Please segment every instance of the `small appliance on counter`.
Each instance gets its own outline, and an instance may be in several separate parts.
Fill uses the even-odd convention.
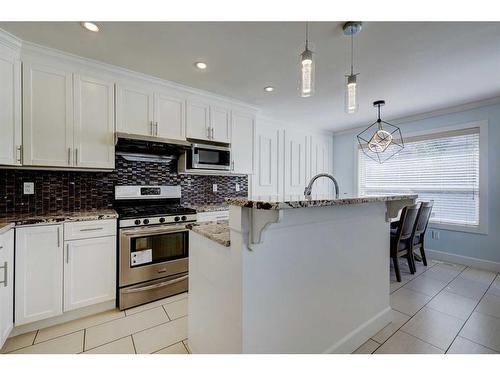
[[[118,227],[118,303],[120,311],[125,309],[184,292],[188,290],[188,271],[189,239],[187,223],[196,221],[196,210],[180,206],[181,191],[180,186],[116,186],[114,207],[119,214]]]

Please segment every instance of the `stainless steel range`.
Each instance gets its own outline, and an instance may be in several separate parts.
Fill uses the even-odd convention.
[[[118,302],[121,310],[183,292],[188,290],[188,270],[189,238],[186,223],[196,221],[196,210],[180,206],[181,191],[179,186],[116,186],[115,191],[115,202],[114,206],[119,215],[118,271],[119,279]]]

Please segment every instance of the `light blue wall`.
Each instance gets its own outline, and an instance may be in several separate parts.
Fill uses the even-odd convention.
[[[500,262],[500,104],[498,104],[445,115],[438,116],[404,124],[399,124],[404,135],[404,131],[413,132],[450,126],[475,121],[488,120],[488,203],[489,229],[488,234],[477,234],[439,229],[440,233],[440,240],[432,240],[428,231],[426,241],[429,249],[491,261]],[[333,148],[334,152],[334,174],[340,185],[341,194],[354,194],[355,165],[354,160],[354,148],[356,132],[342,133],[334,136]]]

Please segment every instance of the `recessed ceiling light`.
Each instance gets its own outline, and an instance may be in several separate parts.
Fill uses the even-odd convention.
[[[94,23],[90,22],[81,22],[81,26],[88,30],[93,32],[97,32],[99,31],[99,27]]]
[[[207,64],[203,62],[196,62],[195,65],[195,67],[201,70],[203,70],[207,69]]]
[[[272,86],[266,86],[265,88],[264,86],[264,91],[268,92],[272,92],[274,91],[274,87]]]

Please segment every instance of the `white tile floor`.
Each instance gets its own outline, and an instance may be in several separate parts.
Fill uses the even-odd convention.
[[[410,275],[405,261],[401,259],[402,283],[397,282],[392,268],[390,290],[393,321],[358,348],[354,353],[383,353],[387,354],[406,353],[500,353],[500,276],[494,273],[470,268],[464,266],[433,262],[427,267],[418,262],[416,275]],[[36,353],[139,354],[147,353],[168,354],[189,354],[187,338],[187,294],[185,293],[121,312],[116,310],[110,311],[10,338],[2,348],[1,353]]]

